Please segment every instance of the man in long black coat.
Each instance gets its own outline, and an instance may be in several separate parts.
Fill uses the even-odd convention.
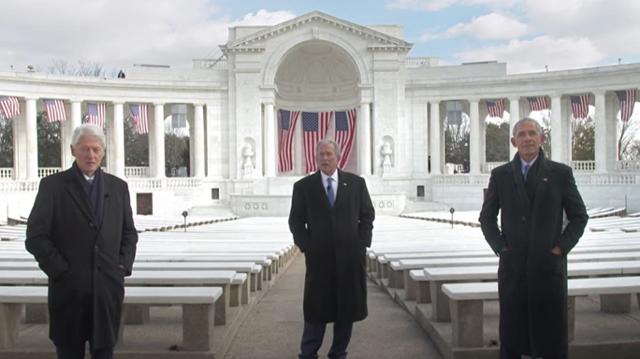
[[[116,177],[105,173],[100,168],[105,149],[105,138],[101,128],[86,124],[76,128],[73,134],[71,150],[76,160],[71,168],[65,171],[42,179],[36,199],[28,221],[26,247],[33,255],[49,279],[49,291],[50,337],[55,345],[58,358],[71,359],[84,358],[85,342],[89,342],[92,359],[108,359],[113,357],[113,349],[117,340],[119,324],[124,293],[124,277],[131,274],[138,236],[133,222],[127,183]]]
[[[492,170],[489,186],[479,219],[484,236],[494,252],[499,256],[498,280],[500,304],[500,359],[520,359],[522,354],[549,359],[568,358],[567,295],[567,255],[582,235],[588,219],[585,207],[579,193],[570,167],[547,159],[540,147],[544,139],[540,125],[534,119],[524,118],[515,124],[511,141],[518,151],[511,162]],[[497,216],[501,209],[501,229],[497,224]],[[562,223],[565,214],[568,223]]]
[[[373,223],[375,214],[364,178],[337,169],[338,160],[340,155],[338,145],[330,140],[319,141],[316,151],[316,160],[320,170],[298,181],[294,185],[289,221],[289,226],[296,244],[305,255],[306,269],[303,310],[305,323],[299,359],[317,358],[317,352],[321,345],[327,323],[334,322],[334,338],[329,354],[329,358],[345,358],[347,354],[346,350],[350,340],[353,322],[367,318],[366,261],[365,263],[366,248],[371,244]]]

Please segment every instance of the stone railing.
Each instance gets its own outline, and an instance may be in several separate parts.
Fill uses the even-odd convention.
[[[431,179],[431,183],[434,185],[480,185],[485,186],[488,184],[489,176],[487,175],[474,175],[463,174],[459,175],[446,175],[436,176]]]
[[[640,172],[640,161],[630,161],[626,160],[624,161],[617,161],[616,164],[616,170],[623,171],[636,171]]]
[[[61,168],[59,167],[39,167],[38,170],[38,177],[41,178],[57,173],[61,171]]]
[[[37,191],[40,180],[13,180],[11,181],[0,181],[0,192],[20,192]]]
[[[640,184],[640,175],[630,174],[576,174],[575,176],[577,185],[635,185]]]
[[[486,173],[491,173],[492,170],[499,166],[504,164],[508,162],[509,161],[504,161],[502,162],[486,162],[484,165],[483,172]]]
[[[406,60],[406,67],[410,68],[417,67],[425,66],[428,67],[437,66],[438,64],[438,60],[437,58],[429,57],[407,57]]]
[[[1,168],[0,169],[0,179],[12,179],[13,177],[13,168],[9,167],[3,167]]]
[[[125,167],[125,177],[130,178],[145,178],[149,177],[149,167],[144,167],[141,166],[137,167]]]
[[[137,190],[151,190],[164,188],[169,189],[188,189],[200,187],[203,181],[201,178],[185,177],[174,177],[172,178],[128,178],[127,181],[131,188]]]
[[[595,161],[590,160],[588,161],[572,161],[571,164],[572,169],[577,172],[591,172],[595,171]]]

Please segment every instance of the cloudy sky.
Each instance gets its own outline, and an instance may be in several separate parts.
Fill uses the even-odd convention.
[[[415,44],[409,56],[435,56],[444,64],[457,64],[464,62],[495,60],[507,62],[509,73],[544,71],[546,64],[550,71],[612,64],[640,62],[640,1],[630,0],[370,0],[362,1],[302,0],[2,0],[0,50],[0,71],[14,69],[22,72],[29,63],[44,71],[55,62],[65,61],[74,64],[80,61],[98,63],[110,67],[122,67],[137,63],[164,64],[176,67],[189,67],[193,58],[216,58],[220,53],[218,46],[226,42],[227,30],[230,26],[273,24],[316,10],[360,24],[399,24],[404,26],[406,40]]]

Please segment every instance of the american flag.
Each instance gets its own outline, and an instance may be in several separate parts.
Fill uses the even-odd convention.
[[[502,118],[505,110],[504,99],[499,99],[495,100],[487,100],[486,102],[487,110],[489,114],[491,117],[495,117]]]
[[[629,120],[633,113],[634,107],[636,100],[636,89],[629,89],[622,91],[616,91],[616,94],[619,100],[619,104],[621,115],[621,120],[625,122]]]
[[[130,116],[134,124],[135,132],[139,134],[149,133],[147,104],[129,104],[130,112]]]
[[[527,98],[529,105],[531,111],[540,111],[550,109],[550,104],[548,98],[545,96],[541,96],[537,97],[527,97]]]
[[[87,123],[91,123],[96,125],[102,128],[105,128],[106,108],[106,103],[87,103],[87,110],[86,119]]]
[[[51,123],[52,122],[62,122],[66,120],[66,112],[64,102],[63,100],[55,99],[46,99],[43,100],[47,117],[47,121]]]
[[[586,95],[574,96],[570,96],[571,108],[574,119],[583,118],[587,118],[589,109],[589,96],[585,94]]]
[[[315,148],[318,142],[322,139],[324,139],[328,129],[330,119],[333,113],[332,110],[328,112],[303,112],[302,116],[303,131],[304,139],[305,167],[306,173],[316,172],[317,166],[315,159]]]
[[[341,150],[341,157],[338,164],[338,168],[344,168],[349,158],[354,140],[356,129],[356,123],[357,113],[355,108],[347,111],[335,111],[335,127],[334,138],[336,142]]]
[[[20,106],[19,101],[17,97],[12,97],[0,96],[0,109],[4,118],[6,119],[10,119],[20,114]]]
[[[293,160],[292,151],[294,131],[300,114],[300,111],[289,111],[280,109],[278,112],[278,141],[279,163],[279,171],[283,173],[293,171]]]

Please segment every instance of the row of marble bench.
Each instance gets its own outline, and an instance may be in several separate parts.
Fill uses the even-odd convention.
[[[182,307],[182,351],[215,352],[213,337],[214,326],[230,325],[228,314],[229,308],[239,307],[241,311],[244,306],[252,304],[252,298],[270,285],[280,271],[296,253],[285,232],[281,233],[265,231],[263,238],[274,237],[278,240],[255,239],[250,232],[243,241],[242,236],[229,237],[226,230],[219,230],[215,225],[199,229],[199,233],[169,232],[146,232],[140,235],[137,254],[132,275],[125,280],[125,300],[123,324],[143,324],[149,321],[149,307],[178,305]],[[0,350],[10,350],[15,346],[20,330],[20,320],[42,323],[47,321],[47,277],[38,268],[32,256],[24,250],[24,240],[13,239],[0,242]],[[127,340],[126,334],[120,337]]]
[[[431,246],[427,241],[423,242],[407,240],[385,243],[373,248],[369,253],[368,269],[370,277],[384,287],[396,300],[404,305],[412,303],[417,318],[426,313],[419,313],[422,304],[429,304],[428,320],[438,323],[451,322],[451,348],[477,348],[483,346],[483,310],[484,302],[498,299],[497,270],[498,259],[488,248],[482,239],[476,234],[477,243],[467,241],[459,246],[444,241]],[[628,313],[631,309],[632,295],[637,296],[640,304],[640,237],[623,233],[603,235],[589,234],[568,257],[570,338],[574,338],[575,296],[599,296],[602,313]]]

